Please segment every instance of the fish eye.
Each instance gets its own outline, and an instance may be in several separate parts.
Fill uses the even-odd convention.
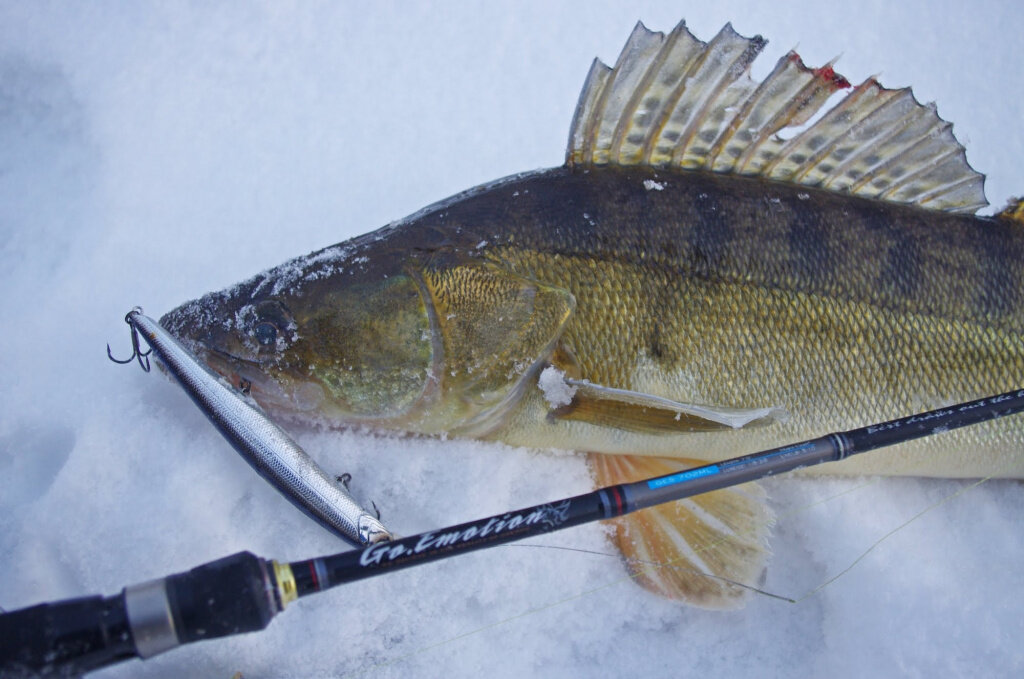
[[[271,346],[275,344],[277,339],[278,331],[277,327],[272,323],[264,321],[257,324],[252,332],[260,345],[265,346]]]

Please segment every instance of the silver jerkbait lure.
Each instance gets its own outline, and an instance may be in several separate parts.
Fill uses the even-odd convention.
[[[138,359],[144,370],[149,371],[148,352],[140,351],[138,333],[143,337],[162,363],[214,425],[252,467],[295,505],[330,531],[357,545],[366,545],[392,539],[392,535],[376,517],[365,510],[346,490],[327,475],[289,435],[271,421],[260,410],[241,398],[238,392],[198,361],[172,336],[154,320],[144,315],[141,308],[136,307],[124,317],[133,330],[133,356],[125,361],[110,358],[120,363]]]

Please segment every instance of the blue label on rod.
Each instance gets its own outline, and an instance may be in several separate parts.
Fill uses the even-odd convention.
[[[647,482],[649,489],[657,489],[677,484],[695,479],[718,474],[720,470],[717,465],[711,465],[677,473],[672,475],[653,479]]]

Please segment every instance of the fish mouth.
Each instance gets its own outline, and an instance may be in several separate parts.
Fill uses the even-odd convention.
[[[209,293],[203,297],[186,303],[164,315],[160,320],[160,324],[213,373],[223,378],[234,388],[266,409],[294,413],[306,413],[320,408],[325,400],[324,390],[318,384],[299,378],[283,382],[268,374],[261,363],[231,351],[237,342],[233,335],[236,313],[229,293]],[[259,283],[259,277],[239,286],[243,293]]]
[[[291,413],[307,413],[320,410],[325,400],[324,388],[314,382],[297,380],[287,385],[268,375],[262,368],[259,363],[236,356],[226,351],[200,345],[195,352],[197,358],[207,365],[212,371],[226,380],[234,388],[242,394],[253,399],[262,407],[269,410]]]

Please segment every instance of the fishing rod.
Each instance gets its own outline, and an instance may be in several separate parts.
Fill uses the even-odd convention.
[[[875,449],[1018,413],[1024,410],[1024,389],[825,436],[641,481],[604,487],[589,493],[394,540],[374,543],[359,549],[302,561],[279,563],[244,551],[184,572],[129,587],[111,597],[96,596],[43,604],[0,615],[0,676],[38,676],[43,671],[72,676],[135,657],[147,658],[187,643],[265,629],[273,617],[292,601],[336,586],[449,557],[595,521],[617,517],[633,511],[813,465],[840,460]]]

